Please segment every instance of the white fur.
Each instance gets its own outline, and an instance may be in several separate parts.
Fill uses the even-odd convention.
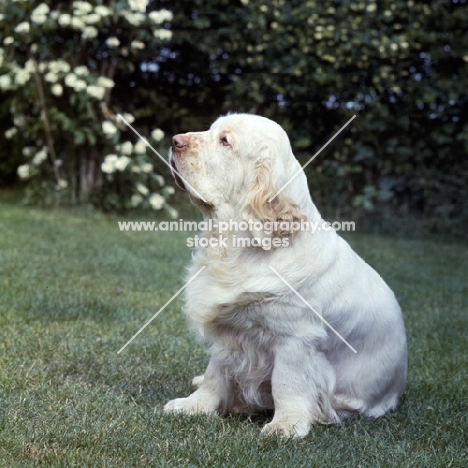
[[[334,230],[319,230],[313,233],[302,231],[289,234],[290,246],[267,250],[257,247],[215,247],[196,250],[186,278],[190,278],[203,266],[207,267],[186,289],[184,310],[189,320],[204,338],[211,342],[211,359],[204,375],[193,379],[199,387],[190,397],[171,400],[164,411],[213,413],[219,411],[252,413],[264,409],[274,409],[274,419],[262,429],[264,434],[277,433],[285,436],[304,437],[313,423],[338,423],[342,416],[355,412],[371,417],[378,417],[395,408],[405,385],[407,370],[406,336],[400,308],[393,293],[379,275],[354,252]],[[186,145],[172,146],[171,161],[184,178],[208,203],[203,202],[190,187],[186,187],[193,202],[201,209],[205,220],[223,221],[248,219],[321,221],[320,215],[309,195],[306,178],[302,171],[270,205],[267,200],[300,169],[286,134],[279,125],[266,118],[245,114],[232,114],[218,119],[208,131],[177,136]],[[358,351],[355,355],[291,290],[268,266],[273,268]],[[285,237],[285,233],[254,232],[248,235]],[[229,235],[246,236],[245,231]]]

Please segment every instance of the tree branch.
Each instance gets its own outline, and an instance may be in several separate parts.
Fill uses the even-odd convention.
[[[32,60],[34,67],[34,77],[39,97],[40,107],[41,105],[42,120],[44,124],[44,129],[48,148],[53,167],[54,174],[58,184],[61,179],[58,169],[57,162],[57,158],[54,145],[52,134],[48,117],[48,113],[44,93],[44,89],[35,58],[30,54],[30,59]]]

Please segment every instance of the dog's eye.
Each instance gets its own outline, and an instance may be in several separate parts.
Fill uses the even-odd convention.
[[[230,146],[230,144],[226,136],[224,136],[220,138],[220,144],[224,146]]]

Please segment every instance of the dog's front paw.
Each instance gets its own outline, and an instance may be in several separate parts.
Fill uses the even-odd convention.
[[[172,412],[188,414],[194,414],[199,413],[210,414],[215,412],[217,408],[208,401],[204,401],[192,395],[186,398],[178,398],[170,401],[166,404],[164,408],[164,412],[168,413]]]
[[[266,436],[277,435],[281,437],[288,438],[302,438],[306,436],[309,432],[310,424],[304,419],[294,421],[290,420],[285,420],[273,421],[265,425],[262,430],[261,434]]]

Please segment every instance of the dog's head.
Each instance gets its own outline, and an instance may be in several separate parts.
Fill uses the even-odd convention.
[[[250,219],[272,224],[284,221],[290,222],[305,219],[305,215],[301,212],[300,205],[308,191],[305,176],[293,154],[287,134],[278,124],[266,118],[248,114],[230,114],[216,120],[208,131],[203,132],[180,134],[173,137],[173,143],[170,154],[170,161],[176,182],[182,189],[187,190],[193,202],[204,210],[215,210],[228,206],[245,220]],[[270,234],[274,236],[280,236],[287,233],[275,228]]]

